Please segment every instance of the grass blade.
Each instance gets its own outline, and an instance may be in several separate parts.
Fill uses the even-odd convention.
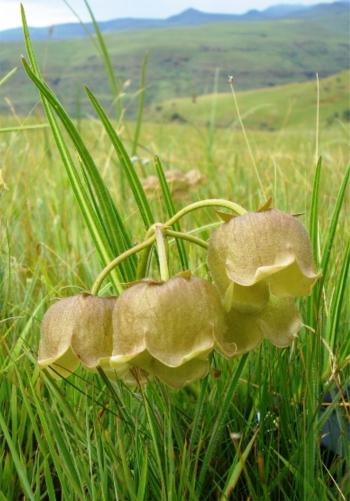
[[[19,455],[15,444],[12,439],[9,431],[4,420],[2,413],[0,413],[0,427],[11,452],[12,459],[15,465],[17,473],[22,485],[24,493],[31,501],[35,501],[35,497],[27,477],[26,468],[22,462]]]
[[[144,223],[147,230],[154,222],[154,218],[141,182],[137,175],[136,171],[124,146],[113,126],[106,113],[92,92],[86,87],[86,92],[104,127],[114,147],[124,171],[138,207]]]
[[[224,424],[227,413],[231,404],[233,395],[235,391],[246,362],[248,354],[244,354],[241,358],[239,363],[231,380],[229,380],[225,392],[218,408],[217,417],[213,425],[209,441],[207,445],[205,454],[199,475],[197,486],[197,491],[200,495],[212,457],[214,456]]]
[[[132,150],[132,155],[136,155],[138,146],[141,128],[144,110],[145,92],[146,75],[148,62],[148,54],[146,54],[143,63],[141,71],[141,78],[139,96],[139,104],[137,116],[134,136]]]
[[[5,76],[0,79],[0,86],[4,84],[7,81],[16,73],[17,69],[17,67],[14,67],[13,69],[8,72]]]
[[[23,65],[27,74],[50,105],[57,114],[75,146],[85,168],[90,184],[90,190],[93,186],[94,195],[98,201],[98,205],[100,212],[98,216],[103,225],[105,241],[107,242],[110,248],[110,256],[116,255],[131,247],[131,240],[119,214],[90,154],[87,149],[73,123],[64,109],[46,84],[37,77],[31,69],[27,62],[23,59]],[[121,268],[124,273],[124,278],[127,282],[133,279],[135,271],[135,261],[130,260]],[[85,199],[87,195],[85,191]]]
[[[238,462],[235,461],[232,470],[229,474],[228,478],[223,494],[220,501],[224,501],[229,499],[238,481],[243,470],[244,466],[252,448],[259,430],[256,431],[243,452],[238,459]]]
[[[317,163],[313,186],[312,195],[311,205],[310,210],[309,227],[310,237],[312,244],[314,258],[318,266],[319,260],[319,244],[318,221],[319,207],[320,189],[320,185],[322,166],[322,158],[320,157]]]
[[[330,224],[327,234],[327,238],[324,246],[324,250],[322,255],[321,266],[322,271],[321,284],[323,283],[327,274],[330,256],[333,245],[337,227],[340,213],[345,197],[347,187],[350,176],[350,165],[348,167],[339,190],[337,198],[333,212]]]
[[[118,99],[120,90],[120,85],[114,71],[110,56],[101,31],[91,8],[87,0],[83,0],[87,8],[91,18],[96,35],[99,47],[109,80],[113,96],[116,101],[117,109],[117,113],[121,113],[120,106],[118,103]]]
[[[106,240],[104,228],[102,227],[90,201],[88,193],[81,180],[73,161],[68,148],[64,140],[55,117],[47,99],[44,94],[41,94],[44,108],[58,149],[69,179],[88,228],[98,251],[103,264],[106,265],[114,256]],[[40,72],[33,49],[30,37],[24,9],[21,4],[22,22],[27,53],[32,67],[32,69],[27,65],[31,75],[39,82]],[[111,274],[112,281],[116,290],[122,291],[117,271]],[[126,271],[123,276],[127,276]],[[123,274],[123,267],[121,271]]]

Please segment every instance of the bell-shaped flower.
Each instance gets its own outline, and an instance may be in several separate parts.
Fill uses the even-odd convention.
[[[52,372],[64,377],[68,376],[78,367],[80,363],[90,370],[100,366],[108,368],[109,364],[109,358],[112,353],[112,313],[116,300],[112,297],[99,297],[86,294],[80,294],[75,296],[65,298],[60,300],[51,306],[43,318],[38,358],[39,367],[52,367]]]
[[[161,379],[171,386],[179,387],[203,376],[208,370],[207,356],[213,348],[216,339],[222,339],[226,327],[223,308],[216,288],[206,280],[188,276],[176,276],[165,282],[158,282],[147,280],[141,281],[123,292],[116,303],[113,313],[113,352],[110,366],[115,367],[126,363],[143,369]]]
[[[310,294],[313,285],[319,276],[314,270],[310,240],[307,232],[303,225],[294,217],[275,209],[271,209],[258,212],[248,213],[231,219],[214,232],[209,242],[208,255],[208,264],[214,281],[225,298],[225,303],[228,310],[232,307],[244,313],[248,311],[255,312],[261,311],[267,306],[270,291],[274,296],[285,297],[296,297]]]
[[[280,348],[289,346],[296,337],[303,324],[299,312],[292,299],[271,297],[267,306],[263,311],[255,313],[245,313],[232,309],[228,312],[226,317],[228,328],[221,342],[216,343],[219,351],[228,357],[237,356],[252,350],[258,346],[264,338],[268,339],[271,343]]]

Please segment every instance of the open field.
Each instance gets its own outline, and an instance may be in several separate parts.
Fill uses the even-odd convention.
[[[311,130],[314,126],[315,120],[316,86],[316,74],[315,80],[310,82],[296,83],[256,90],[241,92],[239,96],[240,105],[244,111],[244,121],[247,127],[262,130],[277,130],[295,128]],[[207,125],[212,117],[217,127],[228,127],[234,123],[232,94],[228,93],[213,94],[198,96],[195,100],[191,97],[174,99],[153,105],[154,118],[160,121],[171,121],[188,122],[194,125]],[[346,123],[350,121],[350,71],[345,71],[321,80],[320,85],[320,123],[324,131],[337,121]],[[240,77],[235,85],[239,88],[240,84]]]
[[[345,388],[350,384],[350,310],[349,295],[350,233],[348,185],[350,145],[347,98],[349,73],[343,72],[320,82],[320,131],[316,126],[316,82],[288,85],[237,94],[252,154],[238,125],[232,98],[225,94],[199,97],[194,105],[190,99],[156,102],[162,109],[147,109],[142,120],[112,122],[118,134],[113,146],[102,123],[94,117],[69,121],[40,78],[35,81],[52,101],[50,110],[61,114],[58,129],[49,114],[63,157],[42,113],[0,115],[0,501],[16,499],[153,501],[242,500],[344,500],[350,496],[349,442],[346,435],[349,412]],[[298,300],[305,324],[290,348],[279,349],[265,341],[247,356],[226,360],[214,353],[209,376],[176,392],[155,379],[146,386],[133,387],[81,369],[66,380],[52,378],[49,372],[39,369],[36,362],[42,316],[55,299],[90,290],[98,272],[116,255],[121,241],[125,249],[143,240],[146,230],[137,196],[143,192],[129,181],[135,172],[139,180],[156,173],[154,156],[159,155],[165,171],[199,169],[205,181],[173,201],[176,210],[205,198],[224,198],[254,211],[271,196],[275,207],[295,215],[309,229],[317,267],[323,274],[310,297]],[[180,229],[207,240],[221,221],[213,207],[186,215]],[[197,276],[209,278],[204,249],[184,243],[190,270]],[[166,221],[172,209],[166,196],[147,197],[153,221]],[[135,281],[135,262],[129,258],[120,274],[105,283],[100,293],[117,293],[112,280]],[[171,275],[183,270],[175,244],[169,241],[169,266]],[[338,432],[341,441],[331,438],[326,449],[322,437],[330,421]],[[67,47],[48,63],[49,82],[55,63],[61,69]],[[15,92],[17,74],[2,85],[4,94]],[[152,260],[150,275],[160,277],[156,258]],[[28,49],[33,81],[37,74],[28,42]],[[33,98],[17,95],[19,108]],[[66,102],[71,105],[69,89],[61,88]],[[29,124],[46,127],[30,130],[22,127]],[[156,90],[159,99],[172,92]],[[127,151],[120,155],[119,136]],[[325,403],[325,393],[331,392],[331,403]],[[97,68],[84,60],[92,74]],[[170,117],[174,108],[182,119]],[[268,83],[259,75],[254,83]],[[82,57],[82,53],[70,51],[72,57]],[[289,31],[284,25],[277,36]],[[335,64],[328,73],[341,69]],[[135,38],[152,36],[151,31]],[[213,26],[213,39],[219,35]],[[254,164],[261,179],[260,186]]]

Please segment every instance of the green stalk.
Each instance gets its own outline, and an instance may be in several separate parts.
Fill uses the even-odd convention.
[[[163,233],[163,229],[161,225],[156,225],[155,230],[155,234],[158,254],[160,269],[160,276],[162,281],[167,281],[169,278],[169,274],[165,241]]]
[[[171,226],[173,225],[184,216],[193,211],[199,209],[210,207],[218,207],[225,208],[231,210],[237,214],[242,215],[248,212],[243,207],[233,202],[228,201],[223,199],[207,199],[192,203],[179,211],[167,221],[164,225],[167,226]]]
[[[120,255],[108,264],[101,272],[96,279],[91,289],[91,294],[96,296],[104,280],[109,273],[124,260],[134,254],[146,248],[151,246],[155,240],[155,236],[153,236],[141,243],[129,249]]]
[[[195,244],[205,249],[208,249],[208,243],[202,239],[186,233],[175,231],[169,229],[165,229],[164,233],[168,236],[173,237],[176,239],[186,240],[187,241]]]

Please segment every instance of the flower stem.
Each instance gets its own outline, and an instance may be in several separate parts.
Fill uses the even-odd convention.
[[[180,210],[165,223],[164,226],[171,226],[184,216],[189,213],[195,210],[210,207],[219,207],[229,209],[238,214],[238,215],[242,215],[246,213],[246,209],[235,203],[227,200],[221,199],[206,199],[194,203],[187,206]]]
[[[92,295],[97,295],[98,292],[104,280],[109,273],[124,260],[130,256],[148,247],[151,247],[155,240],[155,236],[153,235],[140,244],[138,244],[124,252],[108,264],[100,273],[96,279],[92,287],[91,292]]]
[[[168,229],[165,229],[165,234],[168,236],[180,239],[189,241],[190,242],[200,246],[205,249],[209,248],[208,247],[208,243],[204,240],[189,234]]]
[[[166,246],[163,232],[164,230],[162,225],[156,225],[155,230],[155,235],[158,253],[159,262],[160,270],[160,277],[162,281],[167,281],[169,278],[169,273],[167,259]]]
[[[137,280],[141,279],[145,277],[146,273],[147,266],[152,246],[148,246],[142,251],[138,264],[136,274],[136,278]],[[146,240],[152,236],[153,236],[155,240],[154,234],[155,230],[155,225],[152,225],[148,230],[145,236],[145,240]]]

